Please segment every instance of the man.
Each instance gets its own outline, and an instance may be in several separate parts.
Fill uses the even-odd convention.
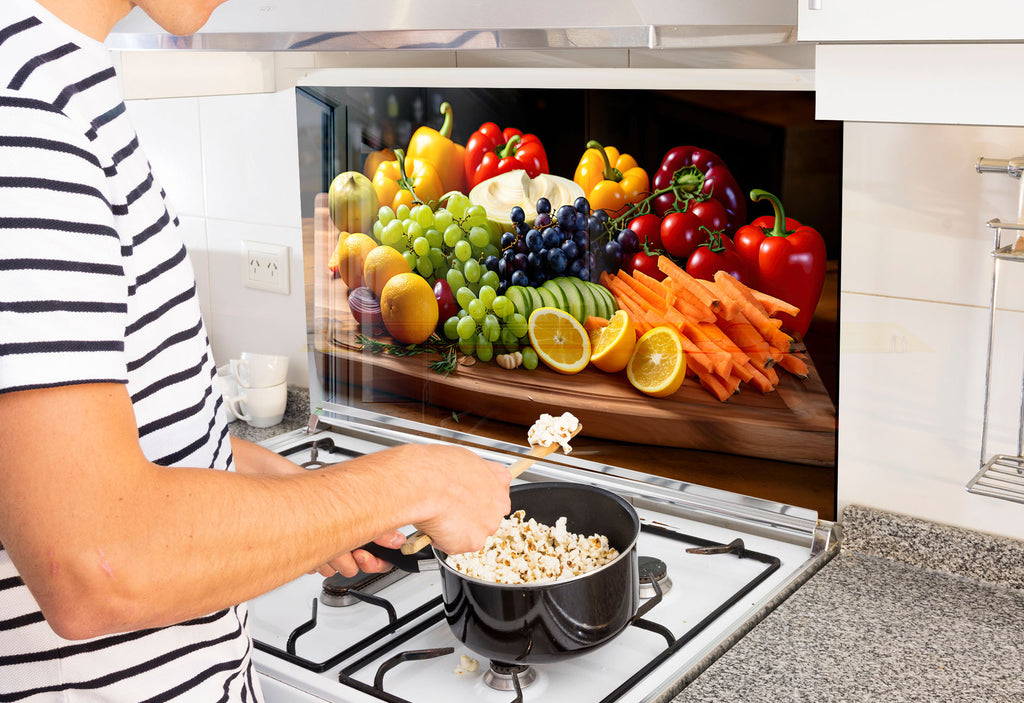
[[[0,701],[259,700],[242,602],[316,569],[350,575],[387,566],[357,547],[370,541],[397,547],[404,538],[394,529],[412,523],[450,553],[480,548],[509,508],[508,471],[458,447],[402,446],[315,472],[304,472],[267,450],[229,437],[216,385],[216,372],[197,304],[194,279],[172,212],[129,123],[108,52],[100,42],[134,4],[122,0],[2,0],[0,9]],[[178,35],[197,31],[221,0],[138,0],[137,4],[167,30]]]

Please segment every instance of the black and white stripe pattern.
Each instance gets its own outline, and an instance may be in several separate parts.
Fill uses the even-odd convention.
[[[216,371],[200,315],[193,272],[178,232],[178,222],[151,171],[127,116],[108,50],[63,24],[31,0],[0,1],[0,393],[84,383],[126,383],[138,423],[140,442],[147,457],[158,464],[231,469],[228,431],[214,379]],[[0,545],[0,703],[89,700],[132,701],[258,701],[244,607],[233,608],[172,627],[75,642],[64,641],[53,633]]]

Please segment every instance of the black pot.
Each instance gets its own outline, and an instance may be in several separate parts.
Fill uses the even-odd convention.
[[[636,543],[641,527],[635,510],[621,497],[600,488],[570,483],[530,483],[511,487],[512,512],[523,509],[527,518],[551,526],[561,517],[567,517],[567,531],[584,535],[603,534],[620,554],[616,559],[588,573],[567,580],[530,584],[501,584],[466,576],[446,564],[444,551],[431,549],[440,566],[445,616],[454,635],[476,653],[497,661],[516,664],[546,663],[589,651],[611,640],[639,616],[639,578]],[[381,558],[389,559],[385,552],[374,550]],[[643,607],[645,613],[654,603],[650,602]]]

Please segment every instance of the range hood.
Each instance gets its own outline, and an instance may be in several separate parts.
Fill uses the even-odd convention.
[[[106,44],[116,50],[184,49],[242,51],[331,51],[432,50],[463,51],[504,49],[519,50],[572,49],[695,49],[772,46],[796,43],[797,4],[790,0],[577,0],[521,0],[515,3],[499,3],[488,0],[443,0],[439,2],[404,0],[230,0],[219,7],[199,34],[181,38],[167,34],[137,8],[115,27]]]

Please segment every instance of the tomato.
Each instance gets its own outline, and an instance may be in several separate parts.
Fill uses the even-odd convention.
[[[692,255],[699,245],[708,241],[708,233],[699,228],[707,226],[698,216],[691,212],[672,212],[667,214],[661,223],[660,236],[664,250],[670,255],[680,261],[685,262]]]
[[[686,210],[697,216],[707,228],[713,231],[724,231],[728,223],[728,214],[724,205],[719,201],[712,198],[707,200],[691,203]]]
[[[659,280],[663,280],[667,275],[659,270],[657,263],[659,258],[658,255],[650,255],[643,251],[639,251],[630,261],[629,272],[637,270]]]
[[[661,218],[655,214],[650,213],[633,218],[627,226],[630,229],[636,234],[642,244],[644,244],[650,249],[663,249],[663,243],[660,233],[662,225]]]
[[[735,247],[729,237],[723,234],[718,237],[712,237],[711,241],[698,247],[688,260],[685,268],[688,273],[697,278],[713,281],[715,272],[722,270],[743,282],[747,282],[746,265],[737,253]]]

